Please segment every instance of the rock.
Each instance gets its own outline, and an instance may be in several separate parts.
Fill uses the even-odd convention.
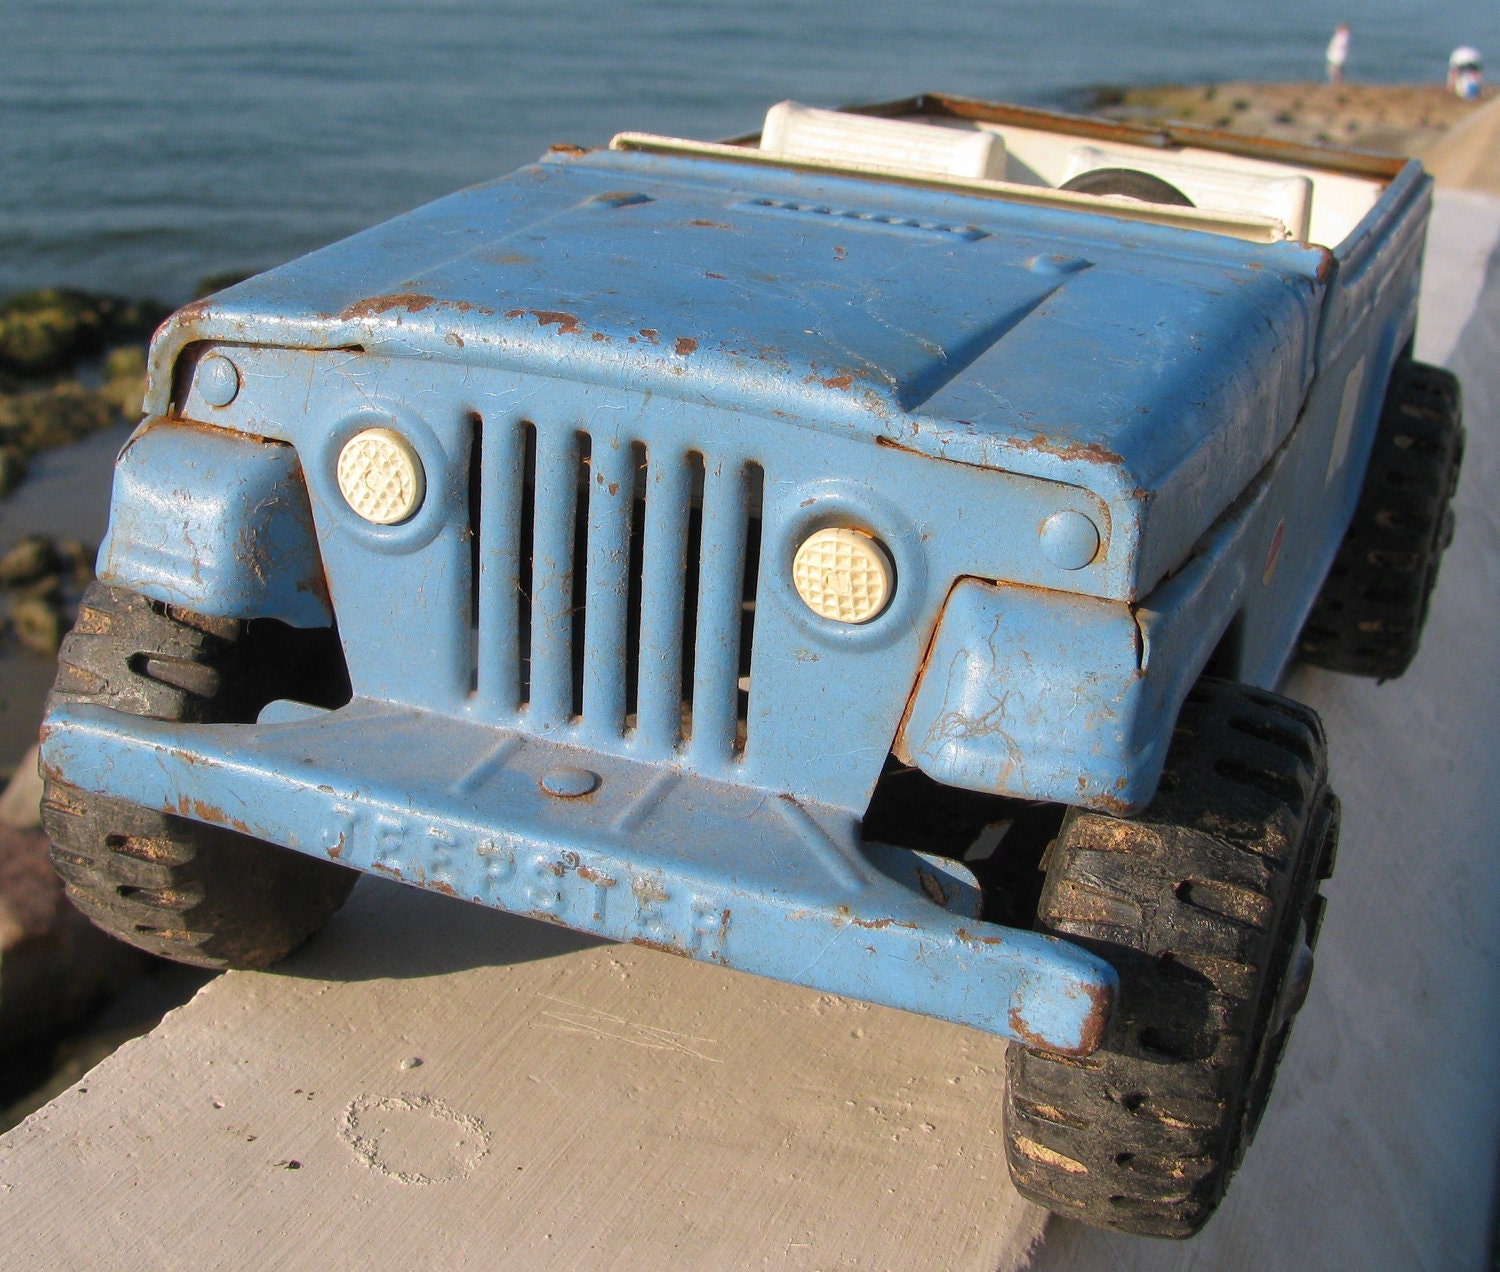
[[[12,597],[19,599],[38,599],[61,605],[63,600],[62,578],[59,574],[53,573],[16,586],[11,589]]]
[[[18,487],[26,476],[26,466],[24,454],[19,447],[11,444],[0,444],[0,497],[4,497]]]
[[[140,418],[146,386],[146,350],[138,344],[115,348],[105,360],[104,367],[106,382],[101,391],[124,419],[132,421]]]
[[[78,540],[64,540],[56,543],[56,550],[61,566],[68,580],[77,587],[83,587],[95,578],[94,562],[97,554],[96,550]]]
[[[49,657],[56,656],[66,626],[57,597],[13,596],[8,607],[10,622],[17,640],[28,650]]]
[[[167,308],[152,300],[130,301],[117,297],[63,288],[51,288],[15,295],[0,305],[0,368],[24,376],[51,375],[68,369],[80,358],[98,355],[110,342],[139,339],[147,335],[167,315]]]
[[[103,390],[87,388],[75,382],[65,382],[51,387],[0,396],[0,444],[9,444],[28,454],[67,444],[113,424],[119,418],[118,409]]]
[[[0,558],[0,585],[12,588],[33,582],[56,573],[63,565],[52,539],[42,535],[31,535],[22,539]]]
[[[14,830],[34,830],[41,826],[40,809],[43,785],[38,769],[38,746],[33,745],[22,758],[8,784],[0,795],[0,825]]]
[[[146,966],[147,957],[97,930],[65,900],[63,885],[51,867],[47,837],[40,830],[20,830],[0,825],[0,1054],[47,1035],[83,1014],[106,994],[117,990]]]
[[[24,375],[43,375],[63,370],[100,338],[100,319],[83,294],[63,289],[46,289],[13,297],[0,307],[0,366]]]

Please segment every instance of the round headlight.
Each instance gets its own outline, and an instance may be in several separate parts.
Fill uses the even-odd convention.
[[[337,462],[337,478],[340,491],[351,508],[364,519],[378,525],[394,525],[409,519],[421,505],[425,492],[425,476],[420,460],[415,451],[402,436],[388,428],[369,428],[358,433],[343,446]]]
[[[875,619],[887,606],[894,591],[895,571],[890,555],[879,541],[865,531],[843,527],[830,527],[815,531],[798,547],[793,560],[793,583],[800,598],[820,617],[855,626]]]

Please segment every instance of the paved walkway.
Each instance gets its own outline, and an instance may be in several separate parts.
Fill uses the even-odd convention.
[[[1419,154],[1425,166],[1444,189],[1466,189],[1500,196],[1500,96],[1497,96],[1458,125],[1446,136]]]

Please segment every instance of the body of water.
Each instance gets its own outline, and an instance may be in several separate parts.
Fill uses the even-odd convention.
[[[788,96],[820,105],[903,96],[926,88],[1030,103],[1064,103],[1096,84],[1322,78],[1324,45],[1339,20],[1354,28],[1348,78],[1369,81],[1441,81],[1453,46],[1473,43],[1500,63],[1500,8],[1491,0],[1362,0],[1260,0],[1256,4],[1201,0],[958,0],[933,5],[896,0],[285,0],[0,0],[0,293],[58,283],[182,301],[205,273],[265,267],[455,189],[505,172],[559,141],[597,144],[623,128],[713,138],[755,128],[768,104]]]

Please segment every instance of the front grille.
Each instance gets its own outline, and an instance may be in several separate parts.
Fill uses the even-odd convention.
[[[471,601],[475,643],[473,694],[481,714],[516,718],[527,731],[567,736],[602,749],[654,757],[682,754],[696,767],[716,770],[745,752],[763,476],[757,463],[695,450],[653,449],[641,440],[603,439],[575,427],[550,427],[527,420],[486,425],[476,419],[469,499],[476,582]]]

